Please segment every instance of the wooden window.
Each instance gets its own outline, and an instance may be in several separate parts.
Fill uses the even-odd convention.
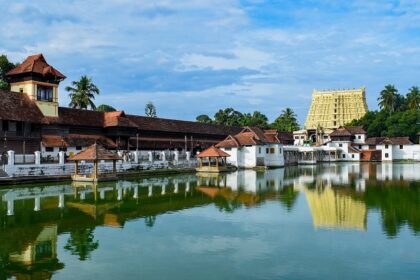
[[[82,147],[80,146],[76,146],[76,150],[80,151],[81,149],[82,151]],[[230,149],[229,148],[229,150],[230,150]]]
[[[270,148],[270,153],[273,154],[275,153],[275,148]]]
[[[37,100],[44,101],[52,102],[53,100],[53,87],[49,86],[37,85]]]
[[[402,149],[403,149],[403,145],[400,145],[399,148]]]
[[[387,153],[385,153],[385,158],[388,158],[389,156],[389,154]]]
[[[54,148],[52,147],[46,147],[45,150],[47,152],[53,152],[54,150]]]

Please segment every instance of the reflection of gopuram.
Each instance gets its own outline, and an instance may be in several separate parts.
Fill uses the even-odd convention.
[[[334,228],[366,230],[367,210],[366,205],[362,202],[356,201],[349,196],[337,193],[331,188],[318,188],[316,189],[305,189],[306,198],[313,218],[313,223],[316,228]]]

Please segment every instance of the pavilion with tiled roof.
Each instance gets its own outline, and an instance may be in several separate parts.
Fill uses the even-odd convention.
[[[111,180],[116,179],[116,161],[121,160],[121,157],[115,153],[107,150],[103,147],[95,143],[91,146],[85,150],[77,154],[69,159],[70,161],[74,161],[75,165],[75,170],[72,176],[73,181],[92,182],[107,180]],[[90,174],[78,174],[78,165],[80,161],[88,161],[93,162],[93,172]],[[99,161],[113,161],[113,170],[111,174],[105,173],[99,174],[98,167]]]

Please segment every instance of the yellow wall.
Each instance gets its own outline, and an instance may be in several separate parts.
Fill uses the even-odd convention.
[[[313,90],[312,98],[312,102],[305,124],[305,129],[315,129],[319,126],[325,129],[334,129],[347,124],[354,119],[358,119],[364,116],[368,111],[365,95],[365,88],[362,87],[358,89],[344,90],[322,91]]]
[[[11,91],[18,92],[22,92],[27,94],[31,99],[36,101],[36,103],[40,109],[44,116],[58,117],[58,85],[43,82],[33,81],[25,81],[21,82],[11,83]],[[53,86],[53,102],[43,101],[37,101],[37,85]]]

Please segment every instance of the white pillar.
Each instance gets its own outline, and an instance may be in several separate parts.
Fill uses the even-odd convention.
[[[136,199],[138,198],[138,187],[137,185],[134,189],[134,193],[133,198]]]
[[[35,151],[35,165],[40,165],[41,163],[41,152],[39,151]]]
[[[34,211],[40,211],[40,197],[38,196],[36,197],[35,198],[35,204]]]
[[[118,188],[117,192],[118,191],[117,199],[118,201],[122,200],[123,189],[122,188]]]
[[[59,154],[59,165],[64,165],[65,161],[65,159],[64,155],[65,155],[64,151],[60,151]]]
[[[179,152],[180,151],[176,150],[174,152],[174,161],[177,162],[179,161]]]
[[[150,151],[148,152],[149,162],[153,162],[153,153]]]
[[[135,151],[134,154],[134,161],[135,163],[139,163],[139,156],[140,152],[139,151]]]
[[[164,184],[163,183],[162,188],[161,195],[165,195],[166,193],[166,185]]]
[[[59,197],[59,202],[58,207],[60,208],[64,208],[64,202],[65,202],[64,198],[64,194],[60,194]]]
[[[179,189],[179,185],[177,180],[174,184],[174,193],[178,193]]]
[[[150,198],[153,194],[153,186],[151,185],[149,185],[148,190],[148,195]]]
[[[15,152],[11,150],[7,152],[8,156],[8,162],[7,164],[11,166],[13,166],[15,163]]]
[[[7,215],[9,216],[14,215],[14,201],[13,199],[9,199],[8,201],[7,199]]]
[[[80,192],[80,198],[81,200],[85,200],[86,195],[85,191],[81,191],[83,192]]]
[[[187,151],[186,153],[186,157],[187,161],[190,161],[191,156],[191,152]]]
[[[185,191],[188,192],[190,191],[190,183],[188,180],[186,183],[186,187]]]
[[[161,152],[162,160],[162,161],[166,161],[166,156],[165,151],[163,151]]]

